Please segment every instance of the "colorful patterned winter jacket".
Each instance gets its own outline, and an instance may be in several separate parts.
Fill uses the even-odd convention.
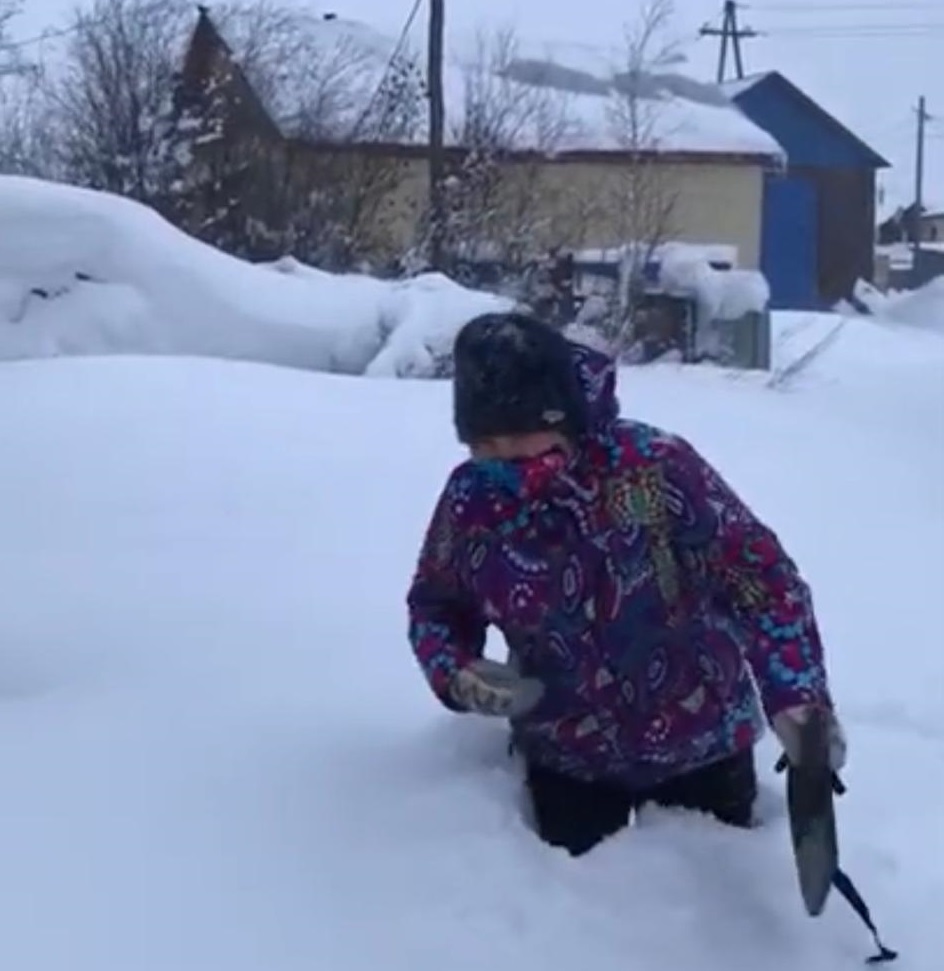
[[[501,630],[520,673],[543,680],[547,690],[537,708],[512,726],[516,747],[530,760],[581,779],[607,778],[642,788],[753,745],[764,728],[755,683],[768,719],[789,706],[806,703],[831,704],[809,589],[771,531],[761,524],[718,474],[684,439],[644,424],[618,419],[614,367],[608,358],[575,345],[575,364],[593,411],[594,428],[570,459],[557,452],[520,462],[468,461],[453,470],[434,512],[408,596],[411,646],[437,698],[455,711],[447,686],[455,671],[483,653],[488,624]]]

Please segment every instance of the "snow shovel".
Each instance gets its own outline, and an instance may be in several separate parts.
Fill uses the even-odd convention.
[[[790,830],[800,890],[807,913],[814,917],[821,915],[833,887],[840,893],[870,930],[878,950],[866,963],[873,964],[889,962],[897,959],[897,953],[885,947],[879,936],[867,906],[852,882],[840,867],[833,795],[845,794],[845,786],[829,764],[828,725],[824,713],[816,713],[800,730],[798,765],[792,765],[785,752],[776,763],[775,771],[787,773],[787,800]]]

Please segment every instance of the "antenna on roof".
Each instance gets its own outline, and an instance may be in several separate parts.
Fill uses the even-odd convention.
[[[740,41],[744,39],[752,39],[759,36],[758,32],[749,27],[741,28],[738,23],[737,16],[738,4],[733,0],[725,0],[721,28],[713,27],[706,23],[700,30],[700,36],[720,37],[720,45],[717,75],[717,82],[721,85],[726,79],[726,74],[728,43],[732,44],[737,80],[744,79],[744,69]]]

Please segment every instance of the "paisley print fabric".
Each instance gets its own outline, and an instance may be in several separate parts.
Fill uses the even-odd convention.
[[[603,355],[575,345],[574,361],[594,416],[593,430],[572,456],[554,452],[523,461],[466,461],[451,473],[432,516],[408,597],[410,641],[433,692],[446,707],[455,708],[447,687],[456,671],[482,655],[489,625],[502,631],[513,663],[525,675],[542,679],[547,689],[538,707],[512,725],[517,746],[534,762],[579,778],[614,778],[634,787],[648,786],[746,748],[756,741],[765,721],[786,708],[805,703],[831,704],[810,591],[773,533],[761,523],[701,455],[682,438],[642,423],[618,419],[614,364]]]

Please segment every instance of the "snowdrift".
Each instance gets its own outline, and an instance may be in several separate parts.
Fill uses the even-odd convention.
[[[0,360],[82,354],[154,354],[220,357],[349,374],[401,374],[421,371],[428,356],[438,351],[437,334],[451,334],[475,314],[511,305],[498,297],[465,289],[437,274],[402,282],[386,282],[359,275],[334,275],[291,263],[270,267],[253,265],[226,255],[182,233],[144,206],[109,194],[24,178],[3,176],[0,181]],[[423,339],[432,333],[432,349]]]
[[[932,280],[917,290],[885,294],[870,285],[860,281],[855,290],[855,296],[858,302],[872,314],[885,319],[914,326],[938,331],[944,334],[944,275]]]
[[[598,971],[840,970],[860,968],[870,946],[854,916],[837,902],[816,922],[803,916],[791,863],[773,744],[760,747],[762,828],[734,833],[693,814],[654,810],[581,863],[541,846],[529,832],[503,725],[449,715],[432,701],[404,642],[404,593],[428,514],[449,465],[460,455],[449,426],[449,389],[444,383],[361,380],[212,360],[114,358],[6,363],[0,388],[4,474],[0,479],[0,772],[5,790],[0,809],[0,926],[6,967],[20,971],[312,971],[482,971],[544,971],[590,964]],[[944,894],[944,846],[940,834],[944,661],[935,632],[939,628],[944,338],[852,319],[785,393],[716,370],[661,367],[626,370],[620,380],[625,407],[691,437],[776,528],[813,584],[837,695],[850,737],[849,795],[840,802],[842,856],[908,971],[940,971],[939,902]]]
[[[394,283],[360,275],[332,275],[287,258],[270,265],[255,265],[235,259],[180,232],[148,208],[124,198],[64,185],[16,177],[0,177],[0,224],[10,229],[0,236],[0,361],[67,355],[140,354],[228,358],[345,374],[378,377],[432,377],[441,374],[459,327],[479,313],[510,309],[514,301],[461,286],[436,273]],[[765,281],[757,272],[712,270],[700,248],[671,243],[660,250],[662,281],[667,288],[697,295],[703,318],[735,318],[766,305],[769,296]]]

